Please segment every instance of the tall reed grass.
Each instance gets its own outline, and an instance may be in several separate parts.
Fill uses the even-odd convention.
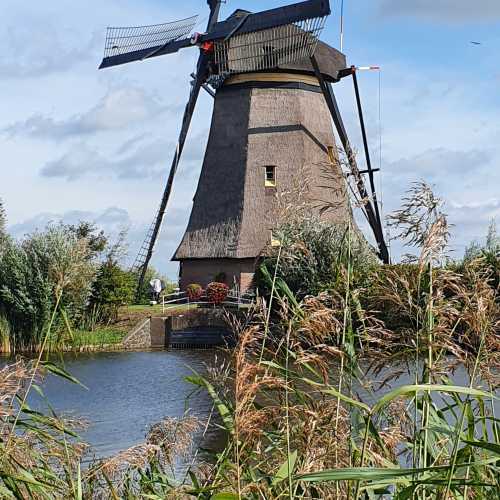
[[[226,446],[207,460],[198,454],[186,473],[178,474],[176,456],[187,453],[200,423],[188,416],[178,421],[167,420],[152,428],[144,443],[82,470],[81,447],[74,437],[71,423],[35,412],[26,406],[26,393],[36,385],[42,358],[32,367],[16,365],[0,373],[0,420],[0,492],[7,498],[196,498],[209,500],[302,498],[341,499],[497,499],[500,495],[500,422],[495,413],[499,383],[500,323],[498,292],[483,261],[474,259],[460,271],[443,268],[448,230],[439,202],[426,186],[416,186],[393,219],[405,239],[420,251],[407,266],[377,268],[362,287],[355,278],[352,228],[348,228],[336,286],[312,296],[297,297],[278,273],[284,249],[279,248],[272,271],[262,269],[270,295],[260,299],[245,318],[229,317],[238,345],[204,375],[194,374],[187,379],[198,389],[211,395],[216,415],[204,424],[222,429],[227,438]],[[459,386],[452,381],[458,365],[467,373],[467,383]],[[69,378],[65,372],[49,364],[44,367]],[[407,384],[398,382],[403,373],[411,379]]]
[[[263,270],[277,308],[272,315],[265,300],[244,325],[237,325],[239,343],[228,365],[208,378],[193,377],[189,380],[210,392],[229,438],[227,448],[218,456],[215,467],[203,487],[226,492],[228,498],[395,498],[399,499],[498,498],[500,494],[499,473],[500,458],[499,423],[494,414],[498,384],[500,320],[497,291],[490,271],[478,259],[469,263],[461,274],[442,268],[449,229],[439,201],[426,185],[417,185],[410,192],[402,209],[392,219],[410,245],[420,250],[407,267],[383,267],[371,276],[370,290],[353,287],[353,270],[348,249],[339,286],[313,297],[297,299],[279,275],[279,257],[272,274]],[[371,404],[357,394],[356,388],[374,391],[373,379],[384,373],[382,384],[391,388]],[[453,384],[453,374],[458,365],[464,365],[469,382],[463,387]],[[397,379],[404,371],[414,378],[412,383],[397,386]],[[397,362],[402,371],[386,369]]]

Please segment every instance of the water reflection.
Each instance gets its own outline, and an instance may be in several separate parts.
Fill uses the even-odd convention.
[[[188,396],[193,392],[193,385],[185,381],[184,376],[192,374],[191,368],[203,374],[206,365],[213,362],[216,351],[177,351],[96,353],[92,354],[65,355],[64,360],[66,369],[88,389],[54,376],[48,376],[42,385],[47,401],[42,401],[33,391],[31,403],[39,407],[46,406],[48,401],[57,412],[82,417],[89,422],[89,426],[81,435],[82,439],[92,446],[92,450],[97,457],[108,456],[143,441],[148,427],[165,417],[182,417],[188,408],[190,414],[206,419],[212,406],[211,400],[205,392],[199,392],[187,401]]]

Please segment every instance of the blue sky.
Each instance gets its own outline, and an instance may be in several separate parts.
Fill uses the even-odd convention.
[[[7,208],[10,232],[17,237],[55,220],[92,220],[109,232],[117,233],[120,228],[129,226],[130,258],[140,243],[156,209],[173,152],[188,87],[188,76],[195,66],[196,50],[98,72],[106,26],[149,24],[200,14],[198,30],[202,30],[208,10],[203,0],[168,2],[164,0],[48,0],[44,2],[23,2],[4,0],[0,4],[2,54],[0,58],[0,195]],[[396,209],[410,182],[423,179],[434,186],[436,193],[445,199],[450,222],[454,224],[452,247],[458,256],[470,240],[483,238],[490,220],[500,215],[500,171],[497,158],[500,152],[500,68],[497,57],[500,46],[500,2],[496,0],[345,0],[345,52],[351,65],[381,65],[379,122],[379,74],[371,71],[359,75],[372,155],[378,167],[380,156],[382,172],[378,180],[386,213]],[[203,94],[198,106],[153,264],[173,278],[177,267],[169,261],[187,223],[208,132],[212,101]],[[361,147],[351,82],[346,79],[334,87],[353,143]],[[258,11],[290,2],[229,0],[222,9],[225,17],[238,7]],[[338,48],[339,0],[333,0],[333,11],[322,38]]]

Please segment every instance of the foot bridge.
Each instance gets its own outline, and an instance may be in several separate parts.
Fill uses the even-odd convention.
[[[142,349],[146,348],[159,349],[207,349],[219,346],[230,346],[234,341],[233,333],[228,323],[228,314],[237,315],[244,314],[253,301],[251,297],[230,293],[224,302],[217,304],[209,303],[204,295],[197,300],[191,301],[184,292],[177,292],[161,299],[162,311],[161,316],[155,316],[145,319],[130,332],[123,341],[123,347],[130,349]]]

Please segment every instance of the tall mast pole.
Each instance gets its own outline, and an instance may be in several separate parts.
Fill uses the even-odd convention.
[[[343,52],[343,48],[344,28],[344,0],[341,0],[340,17],[340,52]]]

